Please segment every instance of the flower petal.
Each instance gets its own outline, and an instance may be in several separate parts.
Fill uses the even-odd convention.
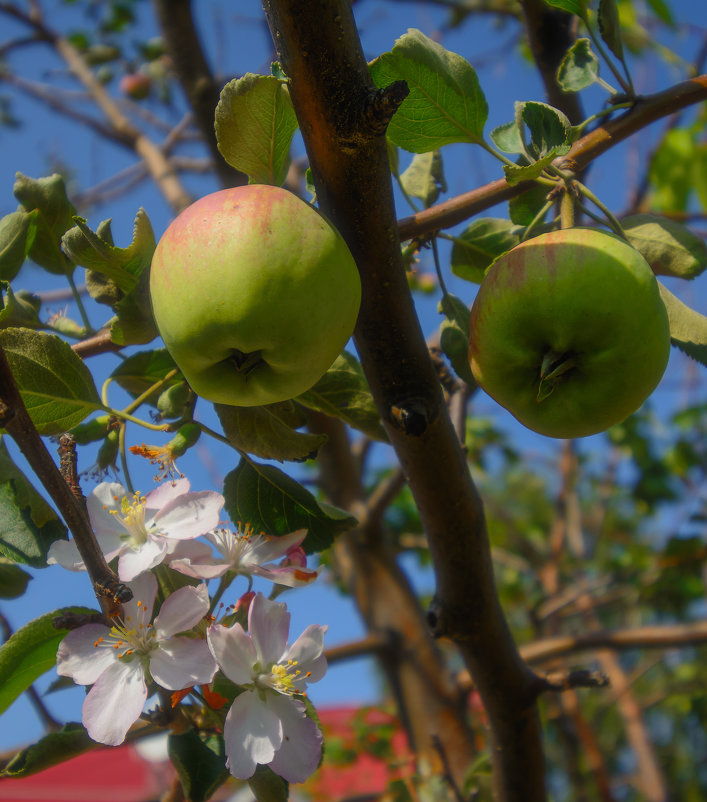
[[[306,716],[305,704],[288,696],[267,694],[266,705],[281,721],[284,735],[281,747],[275,754],[269,766],[273,771],[291,783],[303,782],[315,771],[321,760],[323,737],[314,720]]]
[[[171,568],[183,574],[194,578],[207,580],[221,577],[231,568],[229,563],[214,563],[197,562],[187,558],[172,560],[169,564]]]
[[[204,640],[185,637],[179,637],[160,644],[159,648],[152,652],[150,663],[150,672],[155,681],[163,687],[172,690],[177,690],[195,685],[207,684],[211,682],[218,668],[215,660]]]
[[[58,540],[52,543],[48,552],[47,559],[48,564],[58,564],[67,570],[78,571],[86,570],[83,560],[74,541]],[[107,561],[111,560],[123,549],[123,542],[117,534],[104,534],[97,538],[98,544]]]
[[[208,613],[209,605],[209,597],[205,583],[197,587],[187,586],[180,588],[171,594],[164,602],[154,622],[155,633],[158,640],[166,639],[176,634],[190,629],[194,626]]]
[[[224,499],[222,495],[213,491],[203,491],[192,493],[187,493],[167,503],[155,516],[153,521],[165,536],[176,539],[190,539],[201,535],[216,527],[219,522],[220,511],[224,504]]]
[[[210,546],[200,541],[192,540],[173,541],[175,547],[170,553],[169,563],[170,567],[188,576],[205,579],[220,577],[229,569],[230,563],[216,560]]]
[[[210,627],[207,632],[207,641],[210,649],[218,664],[229,679],[239,685],[250,683],[253,679],[253,667],[257,659],[257,654],[251,639],[238,622],[229,628],[216,624]]]
[[[120,555],[118,565],[118,574],[121,581],[130,582],[144,572],[148,571],[161,563],[167,552],[168,544],[164,538],[150,538],[138,547],[128,548]]]
[[[226,718],[224,729],[225,749],[227,757],[227,766],[232,775],[239,779],[248,779],[254,774],[256,764],[269,764],[282,743],[282,727],[278,718],[261,700],[256,691],[245,691],[235,699]]]
[[[101,624],[86,624],[68,633],[60,643],[57,653],[57,673],[61,676],[70,676],[75,683],[84,685],[94,683],[98,678],[115,660],[115,651],[110,648],[102,648],[96,645],[100,638],[105,638],[109,633],[109,629]]]
[[[282,536],[264,536],[253,551],[253,555],[257,564],[261,565],[274,560],[286,554],[289,550],[298,546],[304,541],[307,533],[307,529],[301,529]],[[250,559],[246,561],[250,564]]]
[[[327,662],[325,657],[322,653],[324,648],[323,638],[328,628],[327,626],[315,625],[309,625],[289,649],[286,657],[297,661],[302,672],[307,673],[306,682],[316,682],[323,677],[327,669]]]
[[[86,570],[83,560],[74,541],[60,540],[56,540],[51,544],[47,554],[47,564],[57,564],[68,570],[75,571],[81,571]]]
[[[145,504],[146,520],[150,519],[160,510],[173,500],[187,493],[190,488],[190,482],[186,477],[172,482],[165,482],[147,493],[145,497]]]
[[[150,623],[152,614],[152,610],[157,591],[157,581],[155,577],[152,573],[146,572],[141,574],[128,583],[134,597],[123,605],[124,611],[124,620],[142,621],[145,625]],[[138,608],[138,601],[140,605]]]
[[[248,629],[251,638],[256,648],[259,661],[264,667],[279,662],[287,647],[287,639],[289,630],[290,616],[284,603],[268,600],[262,593],[258,593],[249,608]]]
[[[102,482],[87,496],[87,509],[92,527],[99,541],[103,536],[118,537],[126,531],[113,512],[118,513],[121,509],[121,499],[128,494],[126,490],[120,483]]]
[[[275,583],[291,587],[295,587],[308,584],[316,579],[318,575],[318,570],[292,565],[272,567],[262,566],[250,566],[249,569],[251,573],[269,580]]]
[[[139,717],[143,709],[147,696],[147,688],[141,663],[137,660],[126,662],[117,660],[101,674],[84,701],[82,711],[82,721],[92,739],[100,743],[115,745],[122,743],[129,728]]]

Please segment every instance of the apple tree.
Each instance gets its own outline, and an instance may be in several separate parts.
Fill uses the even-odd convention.
[[[650,800],[705,798],[707,695],[698,647],[707,639],[703,601],[707,326],[696,291],[707,260],[701,229],[707,206],[705,29],[663,0],[436,0],[415,14],[390,0],[267,0],[250,16],[188,1],[28,4],[0,2],[4,22],[0,95],[5,153],[41,118],[17,116],[28,100],[130,162],[87,189],[68,166],[38,161],[0,190],[7,212],[0,220],[0,593],[8,609],[25,599],[30,578],[45,589],[43,614],[7,630],[0,652],[0,713],[29,693],[48,729],[43,738],[1,757],[2,781],[10,783],[87,751],[165,732],[177,779],[164,799],[205,800],[225,793],[224,784],[246,783],[259,801],[322,793],[318,778],[372,752],[387,763],[386,799]],[[316,710],[316,686],[330,666],[364,653],[378,660],[392,729],[361,719],[351,744],[330,737]],[[315,604],[303,632],[290,631],[289,587],[302,597],[328,576],[352,601],[368,634],[358,642],[330,647]],[[34,685],[61,676],[51,687],[86,686],[80,711],[62,725]],[[245,69],[213,67],[225,31],[250,54],[249,31],[267,31],[267,44]],[[66,570],[95,593],[90,606],[62,605],[45,576]],[[620,148],[634,172],[620,194],[612,180]],[[132,239],[106,216],[130,203]],[[69,312],[48,314],[58,283],[68,286]],[[493,78],[512,52],[511,90]],[[149,204],[163,205],[173,220],[158,229]],[[382,46],[377,14],[397,27]],[[205,6],[220,20],[203,34]],[[429,594],[414,587],[419,574],[434,583]],[[149,493],[136,479],[156,475]],[[392,748],[397,728],[406,745]]]

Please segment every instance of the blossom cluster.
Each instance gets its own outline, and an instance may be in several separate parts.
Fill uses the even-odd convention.
[[[322,753],[322,735],[314,720],[307,715],[305,701],[308,683],[321,679],[327,668],[322,646],[326,626],[311,625],[290,645],[289,638],[290,615],[285,605],[250,590],[253,575],[290,587],[307,584],[317,578],[317,571],[308,567],[302,546],[306,529],[275,537],[255,533],[246,525],[234,531],[218,525],[224,498],[216,492],[191,492],[187,478],[162,484],[147,494],[131,494],[117,482],[103,482],[87,497],[87,510],[99,545],[108,561],[117,559],[117,574],[134,595],[110,625],[86,624],[68,633],[59,646],[56,671],[80,684],[92,686],[83,703],[82,722],[93,740],[110,745],[120,744],[142,713],[149,695],[159,689],[172,692],[175,704],[202,685],[201,699],[217,708],[229,700],[213,690],[214,683],[233,700],[224,717],[215,719],[224,736],[228,770],[238,779],[250,779],[258,764],[267,765],[289,782],[302,782],[316,769]],[[215,617],[207,586],[208,580],[219,579],[218,598],[239,574],[249,579],[249,592],[241,597],[248,606],[246,628],[229,607],[220,621]],[[51,545],[48,560],[73,571],[86,569],[74,542],[61,540]],[[200,584],[186,584],[160,600],[155,570],[163,564]],[[157,616],[152,616],[158,600],[162,601]]]

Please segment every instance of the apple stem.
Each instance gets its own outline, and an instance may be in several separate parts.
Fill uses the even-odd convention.
[[[233,352],[229,358],[233,363],[237,371],[244,374],[245,379],[261,364],[264,364],[260,350],[248,353],[247,354],[237,349],[233,349]]]
[[[574,227],[575,223],[575,196],[570,182],[566,182],[562,195],[560,205],[561,228],[566,229]]]
[[[576,356],[571,352],[560,353],[553,350],[548,350],[544,356],[540,368],[540,381],[536,398],[536,402],[540,402],[547,398],[552,392],[563,375],[577,365]]]

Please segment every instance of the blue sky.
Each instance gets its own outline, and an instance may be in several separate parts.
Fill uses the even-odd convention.
[[[35,177],[49,173],[53,164],[69,165],[78,188],[88,188],[135,162],[134,155],[100,140],[97,136],[30,100],[13,97],[13,113],[24,122],[20,130],[0,129],[0,216],[15,209],[12,187],[16,170]],[[514,100],[544,100],[538,78],[515,45],[516,25],[511,21],[500,27],[484,16],[478,22],[444,34],[441,42],[474,63],[491,108],[486,131],[512,118]],[[198,2],[200,30],[220,74],[228,78],[246,72],[269,72],[269,41],[257,0],[240,0],[239,4]],[[418,4],[362,0],[354,6],[367,58],[391,48],[396,38],[413,26],[431,35],[446,19],[443,10]],[[285,595],[293,616],[293,637],[309,623],[329,624],[328,646],[364,635],[352,604],[324,576],[314,585]],[[0,605],[14,628],[55,606],[94,603],[87,578],[53,567],[40,571],[23,598]],[[643,158],[664,126],[659,123],[608,154],[592,167],[589,181],[593,190],[615,211],[621,211]],[[143,205],[159,237],[172,215],[161,195],[147,182],[103,208],[87,210],[90,225],[111,216],[117,245],[128,244],[135,212]],[[326,678],[310,691],[315,704],[374,701],[379,695],[379,679],[370,660],[358,660],[332,668]],[[449,197],[499,177],[500,169],[488,156],[472,146],[451,146],[443,152]],[[234,453],[223,446],[208,444],[208,461],[200,461],[199,452],[179,464],[197,490],[220,487],[220,479],[237,464]],[[0,750],[25,743],[40,735],[42,730],[27,701],[21,698],[2,718]],[[475,402],[474,414],[494,417],[522,447],[536,454],[555,450],[557,444],[522,428],[485,395]],[[637,61],[633,76],[639,92],[649,93],[668,86],[682,77],[677,70],[654,58]],[[59,66],[45,46],[35,46],[12,55],[10,61],[17,73],[42,79],[42,72]],[[674,408],[687,368],[686,359],[674,352],[670,367],[653,400],[658,409]],[[77,721],[84,691],[77,689],[48,696],[48,706],[57,717]],[[695,56],[699,45],[695,31],[665,36],[666,43],[687,60]],[[45,3],[49,18],[64,29],[79,24],[78,10],[55,1]],[[61,285],[57,278],[32,269],[23,273],[15,288],[38,290]],[[436,296],[417,300],[423,327],[428,334],[439,325]],[[700,297],[699,286],[679,285],[680,297],[705,312],[704,279]],[[218,189],[215,180],[192,175],[185,181],[196,197]],[[116,357],[107,356],[90,362],[98,383],[116,366]],[[473,286],[447,275],[449,289],[471,303],[475,290]],[[152,473],[147,465],[133,466],[135,485],[146,491],[152,484]],[[431,591],[431,576],[408,564],[415,587],[424,592]],[[678,19],[687,20],[694,16],[695,2],[681,0],[672,4]],[[592,88],[583,94],[585,109],[596,111],[606,95]],[[149,4],[142,3],[140,34],[152,35]],[[381,466],[390,460],[389,448],[376,445],[373,460]],[[130,444],[153,440],[131,425],[127,431]],[[178,97],[169,121],[175,125],[184,109]],[[207,423],[214,420],[208,404],[200,403],[199,414]],[[397,198],[399,217],[410,213],[403,200]],[[111,390],[111,401],[118,407],[122,402],[120,391]],[[601,437],[586,439],[587,448],[601,447]],[[91,309],[93,324],[100,324],[103,310]],[[508,216],[504,207],[487,211],[487,216]],[[15,26],[3,20],[3,36],[11,36]],[[433,270],[428,253],[422,254],[422,269]],[[54,677],[47,674],[37,685],[42,691]],[[62,77],[62,86],[72,86],[70,79]],[[409,157],[401,154],[403,167]]]

